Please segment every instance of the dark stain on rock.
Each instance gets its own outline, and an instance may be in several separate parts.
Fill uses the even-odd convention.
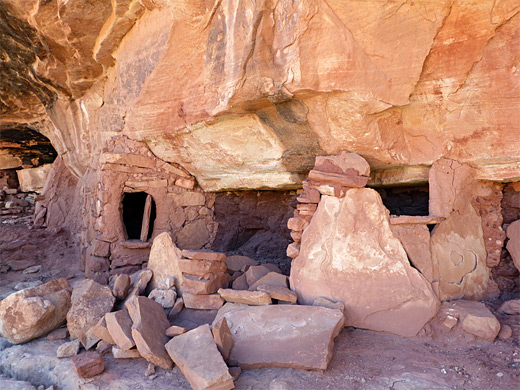
[[[48,53],[44,45],[33,28],[24,21],[15,17],[10,14],[8,5],[0,2],[0,116],[12,114],[18,110],[19,104],[35,96],[41,101],[44,106],[51,106],[56,99],[56,93],[49,88],[48,83],[37,75],[31,66],[37,58],[44,59]]]
[[[273,104],[266,108],[256,111],[256,113],[262,122],[273,130],[287,149],[282,156],[282,162],[288,172],[301,173],[306,173],[313,168],[316,155],[320,155],[324,154],[319,144],[319,139],[312,129],[308,122],[306,117],[308,110],[307,106],[302,102],[296,99],[289,99],[282,102]]]

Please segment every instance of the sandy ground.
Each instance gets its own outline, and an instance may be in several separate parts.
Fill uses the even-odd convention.
[[[492,343],[453,338],[442,335],[412,338],[405,338],[364,330],[349,328],[344,329],[336,340],[333,358],[326,372],[288,369],[266,369],[244,370],[236,383],[236,389],[302,390],[312,389],[520,389],[520,315],[496,315],[500,322],[512,326],[513,336],[506,340],[496,340]],[[148,364],[142,359],[115,361],[110,354],[106,355],[106,369],[104,373],[90,380],[84,380],[77,377],[69,359],[56,359],[56,349],[64,340],[49,341],[43,337],[22,345],[12,346],[0,338],[0,374],[28,381],[35,385],[56,385],[58,389],[133,389],[137,390],[158,389],[190,389],[177,367],[170,371],[159,369],[150,378],[144,375]],[[68,277],[72,282],[82,277],[79,268],[79,256],[76,239],[64,231],[56,232],[49,229],[29,230],[24,224],[0,226],[0,269],[7,264],[13,264],[21,269],[0,274],[0,299],[11,293],[20,282],[45,282],[60,277]],[[42,269],[34,273],[24,274],[22,269],[30,263],[40,265]],[[196,321],[210,321],[212,316],[199,316],[192,325],[197,326]],[[501,301],[487,302],[492,311],[497,308]]]

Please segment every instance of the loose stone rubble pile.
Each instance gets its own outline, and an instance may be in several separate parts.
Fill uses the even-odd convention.
[[[57,350],[57,357],[71,358],[78,376],[88,378],[99,374],[105,370],[103,355],[111,351],[115,359],[143,358],[151,364],[148,371],[153,372],[155,366],[170,370],[176,364],[194,389],[231,389],[241,367],[287,367],[322,370],[326,368],[332,356],[333,341],[345,324],[344,313],[336,307],[296,306],[296,294],[288,288],[288,278],[273,264],[260,265],[252,259],[244,256],[229,256],[217,252],[181,250],[175,246],[167,232],[154,239],[147,268],[130,275],[123,274],[112,277],[107,287],[89,279],[82,280],[72,289],[66,279],[59,279],[34,288],[23,290],[11,295],[0,303],[0,334],[12,343],[22,343],[51,332],[47,338],[62,339],[69,334],[71,341],[64,342]],[[183,310],[214,310],[216,316],[211,324],[206,324],[190,329],[172,324]],[[66,323],[67,329],[58,327]],[[86,351],[79,354],[81,346]]]

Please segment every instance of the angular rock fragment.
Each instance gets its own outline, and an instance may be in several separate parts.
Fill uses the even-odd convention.
[[[67,315],[67,327],[72,338],[79,338],[84,347],[88,349],[92,346],[87,337],[87,332],[107,313],[111,311],[115,302],[115,298],[112,294],[110,287],[100,285],[92,280],[87,279],[80,282],[73,290],[71,299],[72,305]]]
[[[182,273],[192,275],[199,276],[203,276],[209,272],[214,273],[219,273],[226,272],[227,268],[226,263],[222,261],[213,261],[205,259],[199,259],[201,260],[194,259],[190,260],[182,259],[179,262],[179,267]]]
[[[149,298],[160,304],[163,308],[168,309],[173,307],[175,303],[177,295],[175,289],[162,289],[158,288],[151,291],[147,298]]]
[[[194,390],[211,389],[218,389],[225,390],[234,388],[233,379],[229,373],[228,369],[213,339],[209,325],[205,324],[182,335],[175,337],[167,343],[165,347],[172,359],[179,368]]]
[[[233,381],[236,381],[240,375],[242,371],[243,370],[239,367],[229,367],[229,372],[233,379]]]
[[[55,340],[64,339],[69,336],[68,330],[65,326],[64,328],[60,328],[55,330],[48,334],[46,338],[49,340]]]
[[[235,255],[231,255],[233,256],[228,256],[225,261],[226,264],[228,269],[232,271],[240,271],[243,267],[247,265],[251,266],[255,266],[259,264],[254,260],[249,257],[245,256]]]
[[[331,300],[324,297],[319,297],[315,298],[312,304],[314,306],[320,306],[324,307],[341,311],[343,313],[345,313],[345,305],[341,302],[335,302]]]
[[[261,284],[257,286],[256,290],[269,294],[271,298],[281,301],[293,303],[297,303],[297,294],[293,291],[283,286],[275,285]]]
[[[280,305],[252,306],[227,303],[218,313],[215,319],[215,324],[222,318],[226,318],[230,328],[234,343],[229,359],[230,364],[237,365],[243,368],[278,367],[285,367],[322,370],[326,369],[332,356],[333,341],[344,326],[344,317],[340,311],[316,306]]]
[[[117,299],[122,300],[127,296],[130,286],[130,277],[125,274],[121,274],[116,277],[116,278],[114,282],[114,285],[112,290],[113,294]]]
[[[500,330],[500,323],[496,318],[484,304],[477,301],[460,300],[443,303],[443,307],[447,306],[449,311],[458,319],[462,329],[466,332],[478,338],[491,342],[496,338]]]
[[[138,297],[132,297],[125,305],[133,322],[132,331],[132,337],[141,356],[150,362],[164,369],[172,369],[172,363],[163,345],[169,340],[165,334],[166,329],[170,326],[163,309],[161,305],[145,297],[140,296]]]
[[[185,308],[204,310],[217,310],[223,306],[224,301],[219,294],[203,295],[199,295],[187,293],[184,293],[183,298]]]
[[[312,304],[315,298],[323,296],[345,304],[347,325],[374,330],[391,332],[402,336],[413,337],[439,310],[439,300],[435,295],[429,282],[416,270],[410,266],[407,256],[400,242],[393,235],[390,229],[388,211],[384,206],[378,193],[371,189],[349,189],[344,198],[323,196],[310,224],[304,232],[299,256],[292,262],[290,281],[292,290],[297,291],[299,303]]]
[[[500,306],[498,310],[499,312],[507,314],[512,315],[520,314],[520,299],[512,299],[514,300],[509,300],[505,302]]]
[[[249,289],[249,285],[247,283],[247,279],[245,274],[242,274],[234,280],[232,284],[232,288],[235,290],[247,290]]]
[[[77,339],[69,342],[67,342],[59,346],[56,354],[58,358],[66,358],[74,356],[78,354],[80,347],[80,343],[79,339]]]
[[[503,324],[500,329],[499,333],[498,333],[497,337],[502,340],[506,340],[510,338],[512,336],[513,332],[512,333],[512,328],[508,325]]]
[[[55,329],[64,323],[71,304],[71,295],[69,282],[65,279],[58,279],[36,287],[19,291],[8,296],[0,302],[0,335],[6,338],[10,343],[15,344],[23,343],[32,339],[43,335]]]
[[[112,348],[112,354],[115,359],[129,359],[140,358],[141,356],[138,350],[135,348],[127,350],[123,350],[119,348],[120,347],[114,345]]]
[[[219,289],[218,292],[223,299],[228,302],[240,303],[250,305],[268,305],[272,303],[270,295],[264,292],[258,291],[237,290],[229,289]]]
[[[221,273],[216,275],[215,275],[209,279],[200,279],[194,276],[183,275],[181,288],[183,293],[188,292],[188,293],[200,295],[201,294],[212,294],[217,292],[219,288],[227,287],[229,280],[229,275],[226,273]]]
[[[261,278],[271,272],[271,270],[265,266],[263,265],[259,265],[257,266],[253,266],[249,267],[247,271],[245,273],[247,282],[249,286],[251,286]]]
[[[146,269],[139,271],[131,275],[131,284],[133,288],[138,290],[138,294],[142,294],[145,290],[149,283],[152,279],[153,275],[153,271],[149,269]]]
[[[118,311],[105,314],[106,327],[113,341],[112,344],[116,344],[121,350],[125,351],[135,346],[135,343],[132,336],[132,321],[126,309],[123,309]]]
[[[186,329],[182,327],[173,325],[166,329],[165,334],[169,337],[173,337],[177,336],[186,332]]]
[[[175,277],[175,286],[178,292],[180,291],[182,275],[180,270],[178,261],[182,259],[181,250],[175,246],[169,233],[165,232],[160,234],[154,239],[149,258],[148,265],[149,270],[153,271],[153,276],[150,283],[150,288],[158,288],[161,283],[167,278],[171,277]]]
[[[270,272],[259,279],[249,287],[249,290],[252,291],[256,290],[259,285],[270,285],[286,287],[288,286],[288,280],[287,276],[281,274],[276,272]]]
[[[227,321],[225,317],[220,319],[220,320],[213,324],[212,329],[213,338],[216,344],[219,351],[224,359],[226,361],[229,357],[230,352],[233,346],[233,339]]]
[[[108,313],[98,321],[90,330],[90,331],[95,337],[108,343],[109,344],[115,344],[115,342],[107,328],[107,324],[105,319],[106,315],[111,314],[109,313]]]
[[[104,360],[100,354],[96,352],[86,352],[75,356],[71,359],[78,376],[87,379],[97,375],[104,371]]]
[[[183,298],[177,298],[177,299],[174,305],[170,311],[168,315],[168,320],[170,321],[174,319],[176,315],[180,313],[182,310],[184,306],[184,302]]]

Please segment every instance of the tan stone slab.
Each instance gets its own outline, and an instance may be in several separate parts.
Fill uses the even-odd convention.
[[[287,276],[280,273],[274,272],[270,272],[265,275],[258,280],[252,285],[248,288],[251,291],[257,290],[258,285],[269,285],[287,287],[288,285],[288,280]]]
[[[141,356],[151,363],[166,369],[172,369],[172,362],[167,353],[163,345],[169,340],[165,334],[166,329],[170,326],[163,309],[161,305],[145,297],[140,296],[138,297],[132,297],[125,305],[133,322],[132,331],[132,337]]]
[[[257,266],[253,266],[249,267],[245,273],[247,282],[249,286],[251,286],[264,276],[271,272],[271,270],[265,266],[263,265],[259,265]]]
[[[345,313],[345,305],[341,302],[336,301],[336,302],[333,301],[324,297],[318,297],[316,298],[315,298],[312,304],[314,306],[320,306],[332,309],[342,311],[340,312]]]
[[[203,206],[205,203],[205,197],[203,193],[197,192],[185,192],[181,193],[169,193],[168,196],[172,198],[177,206],[181,207],[196,206]]]
[[[311,170],[309,173],[308,178],[313,181],[338,184],[345,187],[351,187],[360,188],[365,187],[370,177],[363,176],[347,175],[328,172],[323,172],[315,170]]]
[[[224,359],[226,361],[229,357],[230,352],[233,346],[233,339],[227,321],[225,317],[220,319],[220,320],[213,324],[212,329],[213,338],[216,344],[219,351]]]
[[[190,260],[181,259],[179,262],[179,267],[182,273],[192,275],[198,276],[202,276],[209,272],[215,273],[219,273],[226,272],[227,268],[226,263],[222,261],[200,260],[194,259]]]
[[[226,273],[220,273],[213,278],[209,280],[200,279],[194,276],[187,275],[183,275],[181,289],[184,293],[188,292],[188,293],[200,295],[205,295],[212,294],[217,292],[219,288],[227,287],[229,280],[229,275]]]
[[[166,348],[172,359],[179,368],[194,390],[211,389],[225,390],[234,388],[233,380],[223,359],[215,344],[209,325],[205,324],[182,335],[175,337],[166,344]]]
[[[69,282],[65,279],[58,279],[39,286],[19,291],[8,296],[0,302],[0,335],[5,338],[11,343],[15,344],[22,343],[43,335],[61,326],[65,321],[67,313],[71,305],[71,295]]]
[[[272,299],[293,303],[297,303],[297,294],[286,287],[277,285],[260,284],[256,288],[257,291],[261,291],[269,294]]]
[[[423,225],[434,224],[438,224],[446,219],[444,217],[430,216],[408,216],[404,215],[400,216],[390,215],[390,224],[394,225],[409,224],[416,224]]]
[[[99,320],[90,330],[91,333],[96,337],[110,344],[115,344],[115,342],[107,328],[107,326],[105,318],[108,313],[105,316],[100,319]]]
[[[226,318],[230,328],[234,343],[229,359],[230,365],[238,365],[243,368],[280,367],[287,367],[305,369],[325,370],[332,357],[334,340],[344,326],[344,315],[337,310],[314,306],[283,305],[251,306],[227,303],[218,313],[214,323],[218,322],[222,317]]]
[[[71,308],[67,314],[67,327],[72,338],[79,338],[83,345],[86,349],[90,348],[87,338],[87,331],[101,319],[104,315],[112,310],[116,299],[112,294],[111,290],[108,286],[104,286],[89,279],[80,282],[73,290],[71,300]]]
[[[107,329],[114,342],[121,350],[125,351],[130,349],[134,347],[135,343],[132,337],[132,321],[126,309],[123,309],[118,311],[105,314],[105,318]]]
[[[184,333],[187,331],[186,328],[178,326],[173,325],[166,329],[165,334],[169,337],[174,337]]]
[[[115,359],[129,359],[140,358],[141,356],[138,350],[134,348],[135,349],[123,350],[121,349],[117,346],[113,346],[112,349],[112,354]]]
[[[229,270],[234,271],[238,271],[242,270],[244,266],[248,265],[249,266],[254,266],[259,265],[257,261],[247,256],[233,255],[232,256],[228,256],[225,261],[226,264]]]
[[[219,294],[203,295],[197,295],[189,293],[183,293],[184,306],[187,308],[203,310],[218,310],[224,303],[224,301]]]
[[[270,295],[264,292],[258,291],[237,290],[229,289],[219,289],[218,292],[223,299],[228,302],[241,303],[251,305],[268,305],[272,303]]]

